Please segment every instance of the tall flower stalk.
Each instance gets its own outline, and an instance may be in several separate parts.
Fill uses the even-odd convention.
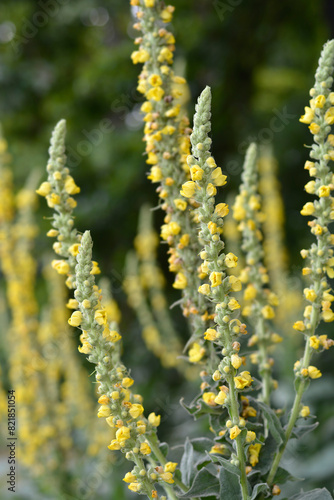
[[[250,357],[259,367],[259,372],[262,378],[262,400],[270,406],[270,395],[273,388],[272,372],[273,360],[269,355],[268,348],[283,339],[277,334],[272,332],[272,326],[270,322],[275,316],[274,307],[278,305],[278,298],[269,288],[269,277],[263,263],[264,253],[262,242],[263,238],[261,224],[263,217],[261,209],[261,199],[258,192],[257,149],[256,144],[251,144],[248,149],[246,155],[239,194],[236,198],[233,208],[234,218],[239,223],[238,228],[242,235],[242,249],[245,254],[246,266],[242,271],[239,277],[245,286],[243,297],[246,304],[242,312],[252,326],[254,333],[249,341],[249,345],[258,347],[257,352]]]
[[[325,43],[319,62],[315,77],[315,85],[310,91],[311,98],[309,107],[305,107],[305,114],[301,117],[300,121],[309,125],[314,141],[310,150],[310,156],[311,160],[307,160],[304,167],[309,173],[312,180],[307,183],[305,187],[306,192],[315,196],[314,201],[306,203],[301,211],[301,215],[314,217],[308,223],[312,234],[317,238],[308,250],[302,249],[301,254],[308,264],[303,268],[303,275],[308,277],[310,285],[304,289],[304,296],[307,302],[304,312],[304,319],[295,322],[294,329],[302,333],[305,338],[305,347],[303,357],[295,363],[296,393],[292,409],[285,433],[285,439],[279,452],[276,456],[268,477],[268,484],[272,482],[287,443],[291,435],[298,417],[302,413],[304,417],[308,412],[301,404],[303,395],[309,384],[310,380],[319,378],[322,374],[319,369],[310,364],[314,353],[328,348],[334,343],[324,335],[316,335],[316,330],[321,321],[330,322],[334,321],[334,314],[330,305],[334,300],[328,280],[334,277],[334,264],[333,251],[334,239],[327,226],[334,220],[334,200],[330,192],[334,189],[333,180],[333,174],[329,166],[329,161],[334,160],[334,136],[331,132],[331,127],[334,123],[334,94],[331,89],[333,83],[334,59],[334,40]]]
[[[208,402],[226,407],[230,417],[226,424],[235,452],[232,456],[232,462],[239,467],[241,476],[240,480],[243,500],[247,500],[248,496],[245,463],[245,444],[252,442],[256,438],[255,433],[246,430],[246,421],[239,416],[238,393],[245,388],[250,386],[253,380],[249,372],[239,370],[242,364],[242,360],[239,356],[240,344],[237,340],[242,333],[246,333],[245,328],[237,318],[235,313],[241,306],[231,293],[241,289],[241,281],[233,275],[228,276],[226,270],[237,266],[237,257],[231,253],[224,255],[224,243],[221,238],[223,223],[223,217],[227,215],[229,209],[225,203],[215,204],[215,196],[217,192],[217,186],[222,186],[226,184],[226,176],[222,174],[221,168],[217,166],[210,152],[211,140],[208,135],[211,129],[211,90],[208,86],[199,97],[194,118],[193,132],[191,136],[192,154],[188,159],[192,181],[187,182],[182,191],[188,190],[199,205],[197,212],[197,219],[200,225],[199,237],[204,247],[200,255],[203,261],[202,270],[209,278],[209,283],[200,286],[198,291],[212,303],[215,309],[215,328],[208,328],[204,334],[204,338],[214,343],[217,347],[222,348],[223,358],[212,375],[214,381],[227,384],[219,386],[219,392],[216,397],[212,396],[213,402]]]

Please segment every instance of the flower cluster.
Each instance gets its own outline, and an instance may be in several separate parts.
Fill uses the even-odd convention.
[[[186,160],[190,150],[189,133],[190,135],[189,121],[182,109],[180,99],[186,90],[186,82],[184,78],[173,74],[173,55],[175,48],[175,37],[164,26],[171,21],[174,8],[159,0],[154,1],[130,0],[139,21],[133,26],[144,34],[135,40],[139,47],[131,56],[134,63],[143,63],[143,69],[139,76],[138,90],[145,95],[146,99],[141,108],[145,114],[144,119],[145,123],[144,138],[146,143],[147,163],[150,167],[149,179],[154,183],[159,183],[158,191],[162,208],[166,213],[160,236],[170,245],[169,269],[177,275],[173,287],[183,291],[182,307],[185,316],[190,316],[194,338],[199,337],[204,323],[208,319],[204,302],[196,293],[202,276],[200,272],[194,274],[194,269],[198,269],[200,264],[198,256],[200,249],[196,225],[193,220],[193,202],[190,196],[185,197],[180,196],[180,188],[189,177],[189,169]]]
[[[234,219],[239,223],[238,228],[243,237],[242,249],[245,254],[246,266],[241,272],[239,278],[245,286],[243,297],[245,304],[241,314],[249,320],[254,332],[248,343],[249,346],[258,345],[258,351],[251,355],[252,362],[259,365],[259,372],[263,380],[263,389],[262,394],[263,400],[266,404],[270,404],[270,393],[273,387],[273,382],[270,377],[274,360],[268,356],[268,347],[283,340],[277,333],[273,333],[270,322],[275,316],[275,308],[278,304],[278,298],[269,288],[269,276],[263,263],[264,253],[262,242],[263,238],[261,225],[264,215],[261,209],[261,201],[258,191],[257,149],[255,144],[251,144],[247,150],[242,177],[242,183],[240,187],[240,192],[236,198],[233,208]]]
[[[228,213],[229,209],[226,203],[214,204],[218,186],[226,185],[226,177],[222,172],[221,168],[217,166],[210,152],[211,140],[208,136],[211,128],[211,92],[208,86],[199,97],[194,118],[193,132],[191,136],[192,150],[192,155],[188,157],[191,179],[183,185],[181,194],[193,197],[198,204],[197,217],[200,224],[199,236],[204,246],[200,254],[203,261],[201,268],[202,272],[208,277],[209,282],[200,286],[198,291],[210,301],[215,306],[215,313],[214,318],[215,328],[208,328],[204,334],[204,339],[222,349],[223,358],[212,374],[213,381],[219,384],[219,392],[204,392],[203,399],[210,406],[220,405],[228,409],[230,418],[226,423],[231,444],[235,443],[236,456],[232,452],[232,462],[239,465],[240,469],[243,497],[247,498],[245,459],[245,447],[257,438],[253,431],[247,431],[245,419],[239,416],[238,392],[248,388],[252,385],[253,380],[249,372],[241,369],[243,362],[240,352],[239,336],[246,333],[245,325],[235,316],[241,306],[232,293],[241,290],[241,280],[232,274],[228,275],[226,271],[236,267],[238,259],[233,253],[224,254],[224,243],[221,238],[224,218]]]
[[[65,144],[66,124],[65,120],[61,120],[54,129],[51,140],[51,145],[49,150],[50,158],[47,166],[48,180],[41,184],[36,193],[46,198],[47,203],[50,208],[54,209],[54,212],[52,224],[53,228],[48,231],[47,236],[52,237],[56,237],[57,241],[53,244],[53,248],[56,254],[64,258],[53,260],[52,266],[59,274],[67,276],[66,284],[71,290],[75,286],[73,281],[75,264],[75,257],[77,254],[80,241],[80,236],[74,227],[73,210],[78,204],[72,196],[80,192],[80,188],[75,184],[73,177],[69,174],[69,170],[65,165],[66,161],[65,150]],[[100,273],[96,263],[93,272]]]

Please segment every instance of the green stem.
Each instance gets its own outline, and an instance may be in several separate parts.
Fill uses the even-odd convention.
[[[243,500],[248,500],[247,476],[246,478],[245,460],[244,449],[240,434],[235,438],[237,450],[237,455],[239,462],[239,466],[241,474],[240,480],[242,495]],[[233,375],[229,376],[230,401],[230,414],[232,422],[236,425],[239,421],[239,415],[238,406],[237,395],[235,387]]]
[[[269,485],[273,483],[279,464],[289,440],[300,411],[300,406],[302,398],[307,386],[307,379],[301,379],[300,384],[296,393],[288,424],[286,429],[284,442],[283,442],[279,451],[274,460],[267,479]],[[312,354],[312,350],[310,346],[309,337],[308,337],[306,342],[302,364],[302,368],[308,368]],[[318,323],[319,311],[316,305],[313,304],[311,320],[310,336],[314,335],[316,327]],[[320,290],[320,285],[316,290]]]
[[[270,406],[271,381],[271,375],[270,371],[267,367],[268,361],[267,351],[264,339],[265,327],[263,318],[260,318],[258,324],[259,346],[260,353],[261,357],[261,364],[265,365],[261,374],[262,378],[262,400],[266,405]]]

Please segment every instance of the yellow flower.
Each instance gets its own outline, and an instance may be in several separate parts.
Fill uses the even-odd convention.
[[[48,182],[43,182],[40,186],[36,191],[37,194],[41,196],[46,196],[50,193],[52,188],[51,189],[51,184]]]
[[[181,211],[184,211],[187,207],[187,202],[185,200],[179,199],[174,199],[174,204],[177,209]]]
[[[144,455],[149,455],[151,453],[151,449],[149,445],[147,444],[149,443],[143,442],[145,443],[141,443],[140,448],[140,452]]]
[[[321,371],[317,369],[317,368],[313,366],[309,366],[307,369],[309,377],[312,379],[316,379],[321,377],[322,375]]]
[[[172,117],[177,117],[179,115],[180,111],[180,105],[178,105],[173,107],[167,111],[166,110],[165,116],[169,118]]]
[[[69,265],[66,261],[62,260],[53,260],[51,264],[54,269],[58,272],[58,274],[64,275],[68,274],[70,270],[70,266]]]
[[[212,328],[208,328],[210,329],[207,329],[204,335],[204,339],[206,340],[215,341],[219,336],[216,330]]]
[[[162,85],[162,81],[161,77],[157,74],[152,74],[149,78],[148,80],[151,86],[156,87],[160,86]]]
[[[207,392],[203,393],[203,396],[202,396],[205,403],[210,406],[216,406],[215,400],[216,396],[216,394],[212,392]]]
[[[132,418],[136,419],[137,418],[144,412],[144,409],[142,405],[140,404],[132,404],[131,408],[130,408],[129,412]]]
[[[230,438],[232,439],[234,439],[241,433],[241,429],[236,425],[231,428],[230,429]]]
[[[205,284],[203,285],[202,285],[198,288],[198,292],[204,295],[209,295],[211,290],[210,291],[210,287],[209,284]]]
[[[165,91],[160,87],[154,87],[150,89],[146,94],[147,99],[156,101],[160,101],[164,95],[165,93]]]
[[[158,427],[160,425],[161,417],[160,415],[156,415],[153,411],[148,417],[148,420],[151,425],[155,427]]]
[[[80,244],[78,243],[74,243],[76,244],[71,245],[68,250],[71,255],[73,256],[77,256],[79,252]]]
[[[276,333],[272,333],[270,337],[271,342],[275,343],[279,343],[283,341],[283,339],[280,335]]]
[[[122,447],[125,443],[127,439],[128,440],[130,437],[130,428],[129,428],[125,426],[121,426],[116,432],[116,439],[120,444]]]
[[[239,369],[242,363],[242,358],[237,355],[238,354],[233,354],[231,357],[231,362],[232,366],[236,369]]]
[[[320,126],[314,122],[313,122],[309,125],[309,129],[312,134],[318,134],[318,133],[320,130]]]
[[[314,302],[316,300],[317,296],[315,290],[309,288],[305,288],[303,292],[304,292],[304,294],[305,298],[311,302]]]
[[[169,484],[173,484],[174,482],[173,476],[171,472],[165,472],[160,474],[160,478],[164,481]]]
[[[229,208],[227,204],[225,203],[220,203],[216,205],[215,210],[215,211],[219,217],[225,217],[229,212]]]
[[[301,332],[305,331],[305,327],[306,329],[304,322],[300,320],[300,321],[295,322],[293,326],[294,329],[298,331],[302,331]]]
[[[249,461],[250,463],[253,467],[258,463],[259,459],[259,455],[261,448],[261,444],[253,444],[255,445],[250,445],[248,449],[249,455]]]
[[[265,319],[273,319],[275,317],[275,313],[272,307],[268,305],[267,305],[263,307],[261,311],[262,314]]]
[[[189,351],[189,361],[193,363],[196,363],[200,361],[204,355],[205,353],[205,349],[201,347],[198,343],[195,342],[192,346]]]
[[[326,97],[323,95],[318,95],[314,100],[314,106],[315,108],[319,108],[322,109],[326,102]]]
[[[127,472],[124,478],[123,479],[124,482],[128,483],[135,482],[136,480],[136,476],[131,472]]]
[[[231,290],[235,292],[240,291],[242,288],[242,284],[240,279],[232,275],[230,276],[229,277],[229,282],[231,286]]]
[[[217,194],[217,190],[215,186],[211,183],[210,182],[207,186],[206,191],[207,195],[210,196],[215,196]]]
[[[171,462],[167,462],[164,467],[164,471],[166,472],[170,472],[171,473],[175,472],[176,466],[177,468],[178,463]]]
[[[326,197],[330,196],[331,189],[330,186],[322,185],[319,189],[319,197]]]
[[[187,181],[182,185],[182,189],[180,192],[181,195],[187,198],[189,198],[193,197],[197,187],[196,183],[192,181]]]
[[[105,326],[104,330],[103,331],[103,337],[108,341],[113,343],[118,341],[122,338],[120,334],[116,331],[114,330],[110,331],[108,326]]]
[[[134,492],[136,492],[140,491],[141,487],[141,484],[137,482],[133,482],[129,484],[128,489],[129,489]]]
[[[91,272],[89,273],[93,275],[100,274],[101,272],[98,265],[99,264],[95,261],[92,261],[93,266]]]
[[[163,178],[162,172],[159,166],[156,165],[151,167],[150,173],[147,177],[148,179],[152,181],[152,183],[158,182],[162,180]]]
[[[74,327],[78,327],[81,324],[82,320],[82,315],[80,311],[74,311],[68,321],[69,324]]]
[[[316,336],[311,336],[309,339],[310,345],[313,349],[317,350],[318,349],[320,345],[320,341],[318,337]]]
[[[301,122],[306,124],[310,124],[314,117],[314,111],[309,107],[305,107],[305,114],[298,120]]]
[[[150,8],[154,7],[155,3],[155,0],[144,0],[145,6],[145,7]]]
[[[77,309],[79,305],[77,300],[75,299],[69,299],[66,305],[67,308],[72,309]]]
[[[106,395],[101,395],[98,400],[98,403],[102,405],[105,405],[109,403],[109,401],[110,401],[108,396]]]
[[[239,309],[241,307],[237,300],[233,298],[228,302],[228,305],[229,309],[233,311],[234,310]]]
[[[64,189],[68,194],[72,195],[76,194],[80,192],[80,188],[76,185],[74,180],[69,174],[65,179]]]
[[[81,353],[86,354],[90,354],[92,351],[92,346],[88,341],[84,341],[82,345],[83,346],[78,346],[78,351]]]
[[[131,57],[133,64],[142,63],[144,63],[150,59],[150,56],[149,52],[143,49],[142,49],[138,51],[134,51],[131,55]]]
[[[200,167],[197,165],[195,165],[190,168],[190,172],[192,181],[198,181],[202,179],[204,172],[204,170]]]
[[[246,387],[250,386],[253,380],[251,377],[250,372],[246,371],[242,371],[238,376],[234,377],[234,379],[235,385],[237,389],[243,389]]]
[[[305,186],[305,191],[310,194],[314,194],[315,192],[315,181],[313,180],[309,181]]]
[[[246,443],[250,443],[256,439],[256,433],[252,431],[247,431],[246,438]]]
[[[237,266],[238,258],[238,257],[233,254],[231,252],[227,254],[225,258],[225,263],[228,268],[233,268]]]
[[[173,287],[176,289],[185,289],[187,285],[187,279],[185,275],[182,272],[178,272],[176,276],[175,282],[173,283]]]
[[[308,417],[310,414],[310,408],[307,406],[303,406],[300,412],[300,416],[304,418]]]
[[[160,51],[158,58],[158,62],[162,63],[166,61],[169,65],[170,64],[173,62],[173,54],[171,50],[166,47],[163,47]]]
[[[99,310],[95,311],[94,317],[95,321],[100,325],[103,325],[107,323],[107,314],[106,310],[102,309],[104,310]]]
[[[210,281],[211,281],[211,285],[212,287],[216,287],[220,285],[222,282],[222,278],[223,274],[220,272],[212,272],[209,277]]]
[[[122,379],[122,385],[124,388],[128,388],[132,386],[134,382],[134,380],[133,379],[129,377],[126,377]]]
[[[244,300],[251,300],[255,299],[256,295],[257,295],[257,291],[254,285],[252,284],[248,284],[244,292]]]
[[[220,167],[217,167],[212,171],[211,176],[216,187],[217,186],[224,186],[226,183],[226,179],[227,179],[226,175],[223,175]]]
[[[215,403],[219,405],[223,405],[227,397],[227,393],[221,390],[215,398]]]
[[[50,208],[54,208],[55,206],[60,204],[60,197],[58,194],[52,193],[51,194],[46,196],[47,203]]]
[[[314,214],[315,210],[315,208],[312,202],[309,202],[304,205],[302,210],[300,211],[301,215],[307,216],[312,215]]]
[[[110,416],[111,414],[111,410],[109,406],[107,405],[103,405],[99,407],[98,414],[97,413],[98,418],[106,418]]]
[[[330,107],[325,114],[325,120],[327,124],[332,125],[334,124],[334,107]]]
[[[141,106],[141,108],[140,108],[142,112],[146,113],[150,113],[151,112],[153,108],[152,104],[148,101],[145,101]]]
[[[119,442],[115,439],[114,440],[113,439],[108,447],[109,449],[113,451],[114,450],[120,450],[121,446]]]

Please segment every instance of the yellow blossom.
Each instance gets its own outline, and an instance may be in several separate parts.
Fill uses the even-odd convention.
[[[129,489],[134,492],[136,492],[140,491],[141,487],[141,484],[137,482],[133,482],[129,484],[128,489]]]
[[[125,426],[121,426],[116,432],[116,439],[120,444],[122,447],[125,443],[127,439],[128,440],[130,437],[130,428],[129,428]]]
[[[143,442],[145,443],[141,443],[140,448],[140,452],[144,455],[149,455],[151,453],[151,449],[149,445],[147,444],[149,443]]]
[[[222,174],[222,171],[220,167],[218,167],[211,172],[211,177],[213,181],[215,186],[224,186],[226,183],[226,179],[227,179],[226,175]]]
[[[103,405],[99,408],[97,416],[100,418],[105,418],[110,416],[111,414],[111,410],[109,406],[107,405]]]
[[[187,198],[191,198],[194,194],[197,187],[196,183],[192,181],[187,181],[182,185],[182,189],[180,192],[181,195]]]
[[[310,346],[314,349],[316,350],[319,349],[320,343],[320,341],[318,337],[316,336],[311,336],[309,339]]]
[[[251,377],[250,372],[246,371],[242,371],[238,376],[234,377],[234,379],[235,385],[237,389],[243,389],[246,387],[250,386],[253,380]]]
[[[68,194],[72,195],[76,194],[80,192],[80,188],[76,185],[74,180],[69,174],[65,179],[64,189]]]
[[[215,398],[215,403],[219,405],[223,405],[224,404],[227,397],[227,393],[221,390]]]
[[[301,122],[306,124],[310,124],[314,117],[314,111],[309,107],[305,107],[305,114],[298,120]]]
[[[251,284],[248,284],[244,292],[244,300],[254,300],[257,294],[257,290],[254,285],[250,283]]]
[[[167,462],[164,467],[164,471],[166,472],[170,472],[171,473],[175,472],[176,466],[177,468],[178,463],[172,462]]]
[[[48,182],[43,182],[40,186],[36,191],[36,193],[40,195],[45,197],[46,196],[50,193],[52,188],[50,183]]]
[[[108,447],[109,449],[113,451],[114,450],[120,450],[121,446],[119,442],[115,439],[114,440],[113,439]]]
[[[202,179],[204,172],[204,170],[197,165],[195,165],[190,168],[190,172],[192,181],[198,181]]]
[[[312,202],[307,202],[303,207],[303,208],[300,213],[305,216],[313,215],[315,211],[315,210],[314,206]]]
[[[322,375],[321,371],[317,369],[317,368],[313,366],[309,366],[307,369],[308,374],[311,379],[316,379],[321,377]]]
[[[233,354],[231,357],[231,362],[232,366],[236,369],[239,369],[242,363],[242,358],[237,355],[238,354]]]
[[[215,341],[219,336],[216,330],[212,328],[208,328],[210,329],[207,329],[204,335],[204,339],[206,340]]]
[[[303,292],[304,292],[304,294],[305,298],[311,302],[314,302],[316,300],[317,296],[315,290],[309,288],[305,288]]]
[[[332,125],[334,124],[334,107],[332,107],[328,109],[325,114],[325,117],[324,117],[327,124]]]
[[[294,329],[298,331],[302,331],[301,332],[305,331],[305,326],[304,322],[300,320],[300,321],[295,322],[293,326]]]
[[[326,197],[330,196],[331,189],[330,186],[322,185],[319,189],[319,197]]]
[[[123,479],[124,482],[128,483],[135,482],[136,480],[136,476],[131,472],[127,472],[124,478]]]
[[[67,308],[72,309],[77,309],[79,305],[77,300],[75,299],[69,299],[66,305]]]
[[[220,285],[222,282],[222,277],[224,275],[220,272],[215,272],[217,271],[213,272],[212,272],[209,277],[211,284],[212,287],[216,287]]]
[[[160,474],[160,478],[164,481],[169,484],[173,484],[174,482],[173,476],[171,472],[164,472]]]
[[[227,254],[225,258],[225,263],[228,268],[233,268],[237,266],[238,258],[238,257],[233,254],[231,252]]]
[[[181,211],[184,211],[187,207],[187,202],[185,200],[179,199],[174,199],[174,204],[177,209]]]
[[[227,204],[225,203],[220,203],[216,205],[215,210],[215,211],[219,217],[225,217],[229,212],[229,208]]]
[[[131,408],[130,408],[129,412],[132,418],[136,419],[137,418],[144,412],[144,409],[142,405],[140,404],[132,404]]]
[[[151,74],[148,80],[151,86],[155,87],[160,86],[162,85],[162,81],[161,77],[157,74]]]
[[[69,324],[74,327],[78,327],[81,324],[82,320],[82,315],[80,311],[74,311],[68,321]]]
[[[150,89],[146,94],[147,99],[157,101],[161,101],[162,97],[164,96],[165,92],[161,87],[154,87]]]
[[[198,292],[204,295],[206,295],[210,294],[210,288],[209,284],[203,284],[205,285],[201,285],[198,289]]]
[[[148,420],[151,425],[155,427],[158,427],[160,425],[161,417],[160,415],[156,415],[153,411],[148,417]]]
[[[308,417],[310,414],[310,408],[307,406],[303,406],[300,412],[300,416],[304,418]]]
[[[275,313],[272,307],[268,305],[265,305],[261,310],[261,312],[264,318],[267,319],[273,319],[275,317]]]
[[[187,279],[183,272],[178,272],[176,276],[175,282],[173,283],[173,287],[177,289],[182,289],[186,288],[187,284]]]
[[[242,284],[240,279],[232,275],[230,276],[229,277],[229,282],[231,286],[231,290],[235,292],[240,291],[242,288]]]
[[[239,309],[241,307],[237,300],[233,298],[229,300],[228,305],[229,309],[233,311],[234,310]]]
[[[189,361],[193,363],[196,363],[200,361],[204,355],[205,353],[205,349],[201,347],[198,343],[195,342],[189,350]]]
[[[103,325],[107,323],[107,314],[106,310],[96,310],[94,316],[95,321],[100,325]]]
[[[150,59],[150,56],[149,52],[143,49],[142,49],[138,51],[134,51],[131,55],[131,57],[133,64],[142,63],[144,63]]]
[[[216,396],[216,394],[212,392],[207,392],[203,393],[203,396],[202,396],[205,403],[210,406],[216,406],[215,400]]]
[[[230,429],[230,437],[232,440],[236,438],[241,432],[241,429],[236,425],[234,426]]]
[[[261,444],[257,443],[258,444],[250,445],[248,449],[249,455],[249,461],[250,463],[253,467],[258,463],[259,459],[259,455],[261,448]]]
[[[122,379],[122,385],[124,388],[128,388],[132,386],[134,382],[134,380],[133,379],[129,377],[126,377]]]
[[[151,167],[150,173],[147,177],[148,179],[152,181],[152,183],[160,182],[163,178],[162,172],[159,166],[156,165]]]
[[[207,195],[210,196],[215,196],[217,194],[217,190],[215,186],[211,183],[210,182],[207,186],[206,191]]]

